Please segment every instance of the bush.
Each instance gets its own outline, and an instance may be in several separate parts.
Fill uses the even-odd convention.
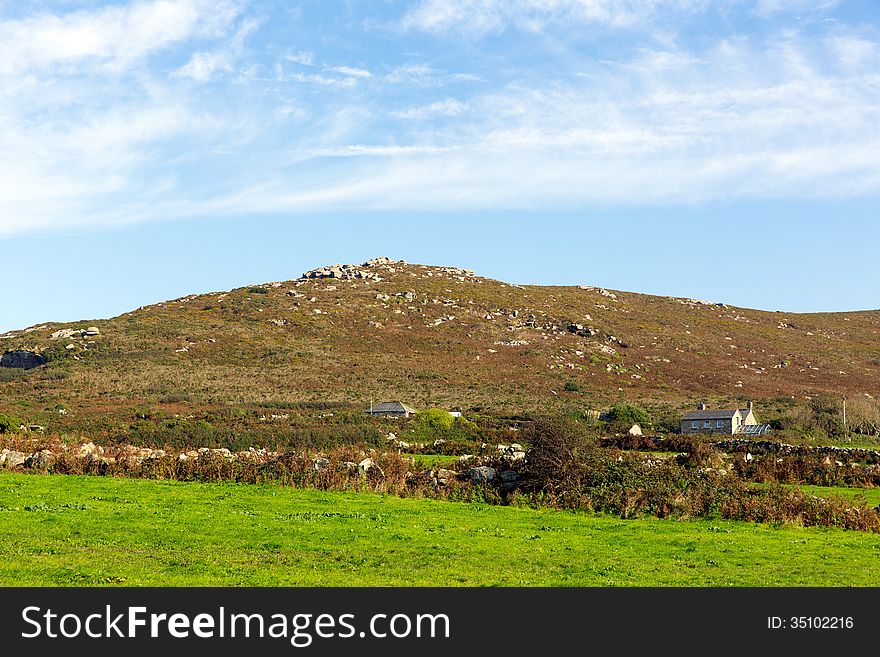
[[[609,414],[609,419],[612,424],[631,426],[634,424],[638,424],[642,426],[651,426],[652,422],[651,418],[647,411],[638,406],[624,403],[613,406]]]
[[[565,383],[564,388],[563,388],[565,392],[581,392],[582,388],[575,380],[570,380]]]
[[[448,430],[452,428],[454,423],[455,418],[448,412],[442,409],[432,408],[417,413],[415,417],[416,429],[419,433],[425,432],[429,433]]]
[[[538,420],[527,426],[522,433],[522,438],[531,446],[527,453],[527,463],[524,474],[537,488],[576,506],[584,491],[584,481],[589,471],[595,469],[597,462],[603,458],[603,451],[594,435],[589,432],[584,426],[568,418],[562,419]]]
[[[855,398],[847,402],[848,429],[857,433],[870,436],[880,436],[880,404],[875,400],[867,398]]]
[[[24,425],[24,422],[15,416],[10,414],[0,413],[0,434],[9,433],[19,433],[20,427]]]
[[[842,400],[832,395],[823,395],[811,401],[810,410],[812,415],[809,428],[820,429],[830,436],[843,436],[845,432],[842,416]]]

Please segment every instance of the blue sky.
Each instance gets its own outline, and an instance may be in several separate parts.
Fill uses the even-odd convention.
[[[490,276],[523,283],[589,283],[614,288],[721,300],[741,305],[798,311],[880,308],[876,255],[880,229],[880,7],[874,0],[387,0],[282,2],[254,0],[0,1],[0,237],[4,287],[0,331],[42,322],[105,317],[164,298],[295,276],[312,266],[384,255],[420,262],[461,265]]]

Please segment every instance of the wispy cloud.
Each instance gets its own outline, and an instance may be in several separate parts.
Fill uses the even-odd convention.
[[[315,56],[314,52],[307,50],[302,50],[294,52],[289,52],[284,55],[285,60],[306,66],[312,66],[315,62]]]
[[[310,83],[330,87],[345,88],[349,88],[353,87],[357,84],[358,78],[353,76],[336,77],[317,74],[311,74],[293,73],[286,77],[290,80],[302,83]]]
[[[841,37],[834,37],[829,40],[830,49],[844,67],[851,69],[855,69],[867,64],[878,64],[878,50],[877,43],[855,36],[845,36]]]
[[[463,11],[475,8],[478,30],[547,29],[549,38],[529,38],[529,52],[523,54],[521,38],[451,49],[445,41],[431,52],[418,52],[413,35],[390,29],[356,52],[306,29],[278,38],[276,22],[250,5],[217,0],[141,1],[94,9],[0,19],[0,235],[182,217],[367,208],[400,209],[498,209],[706,203],[736,199],[877,197],[880,186],[880,50],[876,29],[842,22],[765,18],[768,27],[753,35],[725,26],[691,41],[673,30],[663,38],[644,33],[607,49],[553,40],[561,16],[574,16],[608,35],[642,17],[710,11],[707,3],[692,1],[485,0],[481,2],[425,0],[394,19],[437,34],[466,29]],[[725,6],[751,24],[758,9],[778,17],[785,6],[730,0]],[[792,2],[787,9],[820,11],[819,3]],[[25,42],[31,28],[39,48]]]
[[[186,64],[175,71],[176,75],[190,78],[198,82],[206,82],[212,78],[218,73],[223,72],[228,73],[233,71],[236,60],[240,57],[247,37],[258,29],[259,25],[258,21],[251,19],[244,19],[229,43],[222,46],[217,50],[204,52],[200,51],[194,53]]]
[[[232,60],[228,53],[224,52],[195,52],[186,64],[176,71],[177,74],[201,82],[207,81],[213,77],[216,72],[221,71],[228,72],[232,70]]]
[[[347,77],[362,78],[370,78],[371,74],[369,70],[346,66],[327,66],[324,70],[342,75]]]
[[[710,4],[705,0],[630,0],[624,3],[617,0],[423,0],[403,17],[400,25],[405,29],[414,29],[441,34],[458,31],[470,34],[483,34],[500,31],[509,27],[530,31],[541,29],[551,22],[574,21],[622,27],[642,23],[664,13],[684,11],[702,11]]]
[[[758,0],[755,2],[754,13],[760,16],[770,16],[785,12],[818,12],[830,9],[840,4],[841,0]]]
[[[53,67],[78,65],[88,62],[115,69],[125,68],[151,53],[197,35],[212,35],[224,30],[235,18],[239,11],[235,3],[224,0],[151,0],[93,10],[82,10],[60,15],[44,13],[17,20],[0,21],[0,74],[12,74]]]
[[[446,100],[434,102],[424,106],[410,108],[403,110],[395,111],[390,114],[394,117],[401,119],[424,120],[431,119],[439,116],[452,117],[458,116],[466,112],[469,108],[468,104],[452,99],[444,99]]]
[[[553,24],[588,24],[620,29],[645,26],[659,19],[668,20],[670,16],[700,15],[716,10],[740,9],[763,18],[783,13],[823,12],[840,4],[840,0],[727,0],[721,3],[708,0],[552,0],[422,0],[419,4],[404,15],[400,23],[402,29],[423,31],[443,35],[458,33],[468,36],[477,36],[500,32],[512,28],[528,32],[540,31]]]
[[[421,208],[439,205],[448,208],[580,207],[584,204],[685,204],[737,199],[840,198],[876,193],[880,179],[880,71],[855,75],[843,69],[831,74],[817,73],[815,44],[786,35],[759,48],[751,43],[729,43],[687,56],[665,57],[663,66],[644,66],[657,58],[640,51],[631,62],[614,63],[584,84],[576,77],[548,88],[517,82],[498,92],[472,97],[465,106],[443,101],[396,112],[397,118],[424,119],[451,109],[452,127],[412,131],[413,143],[407,146],[338,145],[315,154],[364,158],[370,165],[327,169],[297,188],[261,189],[260,208],[280,210],[340,207]],[[802,66],[777,58],[783,48]],[[224,211],[234,211],[236,201],[224,204]]]

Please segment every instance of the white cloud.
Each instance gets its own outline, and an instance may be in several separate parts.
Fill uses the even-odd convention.
[[[434,102],[428,105],[397,111],[390,113],[393,117],[402,119],[423,120],[434,118],[440,116],[453,117],[461,115],[469,109],[468,104],[452,99],[446,99],[446,100]]]
[[[686,204],[744,199],[841,198],[878,195],[880,178],[880,72],[853,74],[843,69],[821,75],[815,61],[825,58],[813,42],[788,34],[762,48],[733,40],[699,53],[639,53],[629,62],[610,64],[584,82],[578,78],[550,85],[516,83],[500,91],[468,99],[467,110],[450,117],[454,124],[443,128],[415,126],[406,145],[343,144],[314,150],[312,156],[332,157],[340,163],[315,173],[300,169],[292,186],[288,180],[243,190],[217,201],[216,211],[235,213],[250,207],[269,212],[344,208],[415,209],[441,206],[448,209],[574,208],[594,204]],[[448,106],[438,102],[398,112],[398,118],[421,118]]]
[[[316,74],[311,74],[293,73],[286,78],[301,83],[310,83],[328,87],[349,88],[354,87],[357,83],[357,78],[349,76],[340,78]]]
[[[469,36],[496,33],[511,27],[528,32],[540,31],[550,24],[591,24],[619,28],[627,28],[646,25],[678,15],[701,14],[711,10],[725,10],[737,6],[751,8],[751,13],[764,17],[785,13],[822,12],[834,8],[841,0],[727,0],[721,3],[708,0],[438,0],[422,0],[417,6],[405,14],[400,27],[438,34],[461,33]]]
[[[199,82],[203,82],[212,78],[216,72],[221,71],[228,72],[232,70],[232,60],[228,53],[222,52],[196,52],[185,65],[176,71],[176,74],[187,77]]]
[[[234,68],[234,63],[243,51],[245,38],[258,29],[259,23],[252,19],[245,19],[238,28],[234,36],[229,43],[217,50],[208,52],[195,52],[186,64],[175,71],[176,75],[189,78],[197,82],[205,82],[211,79],[219,72],[231,72]]]
[[[829,42],[831,49],[843,66],[850,69],[857,68],[866,63],[877,63],[878,47],[876,43],[862,38],[851,36],[831,38]]]
[[[758,0],[755,4],[754,13],[760,16],[770,16],[785,12],[793,12],[797,13],[808,12],[819,12],[828,10],[833,8],[840,4],[840,0]]]
[[[331,148],[317,149],[309,153],[309,157],[360,157],[364,156],[387,157],[447,153],[457,149],[424,145],[374,145],[352,144]]]
[[[482,77],[471,73],[461,72],[446,72],[425,64],[410,63],[394,67],[383,79],[390,84],[401,85],[412,84],[427,87],[439,87],[458,82],[478,82],[485,81]]]
[[[574,21],[623,27],[641,23],[666,13],[684,11],[702,11],[710,4],[705,0],[631,0],[624,2],[617,0],[424,0],[402,18],[401,25],[404,29],[414,29],[441,34],[459,30],[469,34],[483,34],[500,31],[511,26],[528,31],[540,30],[550,22]]]
[[[168,144],[206,144],[223,128],[210,109],[193,106],[186,79],[205,80],[218,70],[229,70],[245,36],[255,28],[253,21],[243,20],[235,34],[225,39],[239,13],[237,4],[223,0],[156,0],[53,15],[45,12],[14,20],[0,21],[0,234],[135,220],[151,214],[150,205],[161,195],[171,193],[182,171],[170,161],[158,163]],[[193,52],[177,76],[154,75],[147,60],[164,50],[198,39],[200,43],[224,38],[228,43],[215,51]],[[178,163],[188,158],[185,149],[175,155]]]
[[[386,81],[393,83],[405,83],[412,82],[422,84],[432,82],[436,79],[437,71],[428,65],[422,64],[407,64],[395,68],[386,77]]]
[[[234,4],[221,0],[150,0],[92,10],[82,10],[60,15],[43,13],[21,19],[0,21],[0,42],[3,56],[0,60],[0,74],[13,74],[59,66],[81,65],[86,60],[113,69],[121,69],[156,51],[189,38],[195,34],[212,34],[228,25],[239,12]]]
[[[329,72],[337,73],[344,76],[364,79],[372,77],[370,71],[363,69],[345,66],[328,66],[323,69]]]
[[[546,60],[496,76],[488,60],[443,58],[427,62],[411,51],[395,53],[398,68],[371,59],[361,68],[338,66],[304,69],[315,62],[314,54],[264,48],[282,55],[268,62],[251,57],[242,44],[257,24],[243,15],[220,21],[201,13],[163,43],[177,46],[154,68],[149,60],[163,46],[141,45],[122,55],[123,32],[137,29],[107,9],[87,13],[102,39],[33,56],[16,40],[0,90],[0,237],[23,232],[195,216],[368,208],[399,209],[451,209],[578,208],[596,204],[685,204],[736,199],[877,197],[880,186],[880,63],[869,31],[833,25],[820,32],[780,31],[765,37],[726,36],[695,49],[673,39],[661,42],[651,39],[615,51],[615,61],[555,60],[552,74]],[[480,84],[457,84],[477,77],[450,72],[458,67],[485,73]],[[58,17],[67,29],[83,24],[85,13]],[[192,0],[179,4],[208,10],[226,4]],[[129,12],[161,4],[154,1],[114,8]],[[55,24],[43,14],[14,23]],[[567,7],[571,2],[547,0],[546,7]],[[192,81],[219,80],[217,85],[195,85]]]
[[[285,60],[306,66],[312,66],[315,61],[315,54],[311,51],[303,50],[305,51],[289,52],[283,56]]]

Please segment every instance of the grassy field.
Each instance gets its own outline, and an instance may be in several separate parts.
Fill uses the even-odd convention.
[[[832,495],[838,495],[849,499],[853,499],[859,497],[864,497],[868,504],[874,506],[880,505],[880,489],[874,488],[858,488],[828,487],[804,485],[799,487],[803,492],[820,497],[826,498]]]
[[[875,506],[880,505],[880,489],[876,488],[854,488],[827,486],[786,484],[786,488],[797,489],[807,494],[827,499],[832,496],[839,496],[849,500],[853,500],[859,498],[864,498],[868,505]],[[755,483],[751,485],[757,488],[767,487],[767,484]]]
[[[0,585],[199,585],[610,586],[819,586],[880,585],[876,564],[880,554],[880,536],[839,530],[781,528],[723,521],[622,520],[604,516],[424,500],[243,485],[181,483],[101,477],[37,476],[0,473]]]

